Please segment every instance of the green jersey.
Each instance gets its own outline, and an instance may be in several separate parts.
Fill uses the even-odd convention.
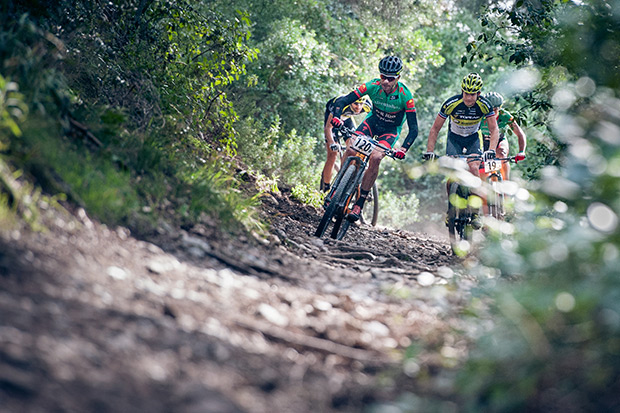
[[[515,121],[513,117],[509,112],[504,110],[505,109],[500,109],[498,119],[497,117],[497,122],[500,135],[504,133],[507,126],[511,125]],[[487,120],[485,119],[481,126],[482,134],[486,136],[491,134],[490,133]]]
[[[337,108],[334,112],[334,116],[338,117],[342,112],[342,108],[365,95],[371,98],[373,105],[372,112],[367,116],[358,130],[370,136],[378,136],[386,139],[391,136],[390,146],[398,139],[405,120],[407,121],[409,132],[402,146],[408,149],[418,136],[418,128],[415,104],[411,93],[407,86],[400,82],[396,83],[394,91],[387,95],[381,86],[381,79],[374,79],[359,86],[348,95],[337,100],[335,104]]]

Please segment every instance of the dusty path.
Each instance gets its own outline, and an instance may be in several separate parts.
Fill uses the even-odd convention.
[[[264,214],[273,223],[267,240],[227,237],[200,223],[186,230],[169,229],[147,242],[134,239],[125,228],[111,229],[90,220],[82,211],[73,217],[50,211],[47,234],[17,229],[0,233],[0,410],[10,412],[62,411],[67,412],[358,412],[378,402],[395,398],[404,391],[450,395],[442,386],[446,368],[456,364],[466,349],[467,341],[456,332],[468,329],[458,315],[473,281],[453,271],[455,262],[445,241],[424,235],[385,229],[353,228],[344,242],[312,237],[320,216],[316,210],[293,203],[286,196],[276,195],[265,200]],[[404,361],[405,351],[414,356]]]

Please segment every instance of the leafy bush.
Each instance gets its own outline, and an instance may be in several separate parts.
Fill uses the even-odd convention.
[[[559,166],[548,166],[541,170],[540,180],[531,185],[531,202],[522,205],[514,225],[505,225],[483,249],[481,273],[497,272],[502,276],[483,289],[481,297],[490,306],[489,311],[473,310],[479,317],[489,321],[487,329],[482,329],[458,382],[465,411],[507,412],[512,411],[615,411],[620,404],[617,388],[620,383],[620,310],[618,269],[620,265],[620,204],[618,199],[620,154],[620,117],[617,111],[618,103],[618,54],[611,54],[601,45],[618,43],[618,31],[605,31],[615,16],[606,2],[594,1],[582,3],[543,1],[540,9],[530,9],[522,2],[516,2],[511,21],[521,34],[518,41],[535,46],[529,54],[523,54],[523,44],[507,44],[507,50],[518,60],[531,58],[538,64],[572,68],[570,74],[549,91],[549,101],[555,103],[550,115],[552,132],[565,147]],[[554,22],[552,33],[540,33]],[[581,50],[578,60],[574,54],[575,47]]]
[[[293,187],[291,191],[292,197],[305,204],[311,205],[316,208],[321,208],[323,204],[324,194],[317,190],[315,186],[311,186],[304,184],[298,184]]]
[[[398,195],[393,192],[389,191],[380,190],[379,194],[380,202],[380,211],[378,224],[395,228],[401,228],[419,221],[418,209],[419,201],[416,194],[412,193],[408,195]]]
[[[259,122],[246,118],[244,122],[240,122],[237,128],[239,134],[238,143],[238,152],[240,156],[253,170],[274,178],[289,186],[294,186],[299,184],[311,187],[316,186],[320,175],[319,169],[323,165],[318,165],[315,160],[314,151],[317,142],[316,138],[298,136],[295,130],[285,135],[277,119],[268,130],[264,129]]]
[[[188,196],[195,189],[194,200],[184,216],[195,218],[206,211],[215,215],[222,213],[222,222],[240,219],[249,227],[255,226],[252,210],[256,203],[251,196],[247,201],[239,192],[230,167],[224,169],[214,154],[216,148],[232,155],[236,146],[233,125],[236,115],[223,90],[245,72],[245,63],[255,57],[256,51],[247,46],[249,21],[242,13],[234,19],[226,19],[209,7],[184,1],[110,2],[95,6],[91,2],[56,0],[55,6],[43,12],[29,3],[17,3],[2,7],[9,19],[0,32],[0,60],[8,73],[24,86],[24,101],[34,115],[25,120],[23,139],[8,142],[7,158],[50,193],[64,192],[106,222],[134,225],[157,220],[155,214],[170,214],[167,197],[174,192]],[[229,176],[225,179],[213,170],[216,166]],[[213,185],[214,191],[204,192],[204,183]]]

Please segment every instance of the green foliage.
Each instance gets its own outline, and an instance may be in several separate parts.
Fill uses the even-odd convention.
[[[405,226],[413,224],[419,220],[419,216],[418,211],[419,201],[415,193],[404,195],[398,195],[393,192],[381,190],[379,194],[380,202],[379,201],[380,208],[379,225],[389,226],[393,228],[401,228]]]
[[[619,218],[620,214],[618,168],[620,164],[620,118],[613,108],[618,107],[618,71],[597,68],[601,44],[617,41],[617,31],[593,32],[599,44],[590,43],[592,33],[586,31],[610,23],[609,18],[618,11],[604,6],[606,2],[590,1],[578,6],[575,2],[542,2],[542,7],[533,11],[529,2],[517,2],[514,9],[526,13],[520,17],[546,24],[541,16],[526,16],[534,11],[553,17],[555,25],[549,36],[529,27],[521,31],[519,41],[533,45],[531,57],[536,63],[557,66],[549,72],[548,80],[563,66],[561,80],[549,89],[549,101],[553,104],[551,130],[564,148],[559,165],[541,169],[540,180],[530,187],[533,197],[527,198],[523,192],[516,198],[529,201],[517,206],[517,219],[501,229],[484,248],[481,258],[485,266],[497,268],[502,276],[498,283],[483,290],[491,309],[477,316],[491,320],[491,326],[476,343],[458,383],[464,399],[464,411],[614,411],[620,402],[616,388],[620,378],[620,361],[617,344],[620,340],[620,309],[618,305],[620,254]],[[591,49],[578,58],[569,50],[581,42],[591,45]],[[607,58],[611,68],[618,65],[618,54]],[[526,24],[513,19],[512,24]]]
[[[234,227],[240,222],[246,231],[264,231],[264,224],[259,220],[256,209],[260,202],[259,195],[248,197],[241,193],[231,171],[229,166],[219,161],[208,164],[204,167],[196,170],[180,170],[179,173],[184,180],[185,185],[179,188],[175,198],[176,205],[183,217],[189,222],[196,222],[203,213],[209,216],[218,216],[222,223],[229,227]]]
[[[23,101],[23,97],[18,91],[18,85],[14,82],[7,82],[0,74],[0,150],[3,150],[3,141],[2,137],[7,129],[13,136],[18,137],[21,135],[21,131],[18,125],[18,122],[23,119],[27,112],[27,108]]]
[[[325,102],[330,98],[336,86],[330,78],[332,73],[330,66],[331,57],[327,45],[319,42],[313,30],[305,26],[302,22],[284,17],[272,26],[267,37],[257,45],[261,52],[256,63],[248,68],[248,72],[257,78],[257,83],[248,96],[245,91],[243,100],[252,99],[251,107],[246,115],[264,119],[264,124],[273,123],[278,117],[281,121],[286,130],[298,129],[304,133],[318,134],[322,128],[320,121]]]
[[[260,123],[246,118],[244,122],[238,125],[239,137],[238,141],[239,145],[238,153],[247,164],[254,170],[280,181],[285,184],[292,186],[300,184],[310,186],[316,186],[317,178],[320,174],[314,155],[313,150],[316,145],[316,139],[312,137],[304,137],[297,135],[295,129],[286,135],[277,120],[273,123],[269,129],[263,129]]]
[[[291,191],[292,197],[305,204],[311,205],[316,208],[321,208],[323,204],[324,194],[316,189],[316,185],[298,184],[293,187]]]
[[[34,115],[24,119],[24,137],[8,141],[7,160],[25,171],[25,179],[32,179],[47,192],[67,194],[72,201],[79,203],[104,222],[128,225],[140,231],[149,231],[159,217],[174,219],[173,209],[181,210],[180,203],[192,198],[180,215],[186,219],[197,219],[203,211],[231,227],[240,222],[248,228],[258,228],[254,210],[257,201],[240,193],[230,168],[222,168],[213,149],[233,153],[236,145],[233,125],[235,114],[224,90],[245,72],[245,63],[255,57],[256,51],[247,46],[249,20],[242,14],[227,20],[205,5],[166,1],[106,3],[95,7],[91,3],[58,0],[56,6],[34,18],[22,13],[31,11],[28,4],[17,4],[9,8],[9,20],[0,31],[0,59],[7,75],[23,86],[23,101]],[[101,143],[101,147],[82,144],[81,139]],[[173,193],[181,194],[177,200],[166,199]],[[212,185],[212,190],[205,190],[204,185]]]

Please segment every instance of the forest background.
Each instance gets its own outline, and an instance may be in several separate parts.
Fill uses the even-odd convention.
[[[620,5],[614,1],[519,0],[514,2],[401,0],[390,2],[309,0],[287,1],[191,1],[135,0],[102,2],[21,0],[0,4],[0,222],[4,228],[21,219],[37,229],[40,209],[67,203],[81,206],[104,223],[127,226],[138,236],[147,236],[160,224],[179,225],[207,217],[227,230],[260,233],[264,227],[256,212],[263,192],[287,188],[302,202],[318,205],[321,196],[316,190],[324,156],[322,128],[325,101],[377,76],[377,62],[387,54],[399,55],[405,62],[403,80],[415,97],[421,134],[404,162],[383,162],[380,180],[383,224],[415,230],[417,221],[439,221],[443,208],[441,176],[421,174],[418,165],[428,131],[442,101],[459,91],[460,78],[472,70],[483,75],[486,90],[503,92],[509,109],[528,134],[527,161],[513,169],[523,188],[516,200],[517,219],[492,233],[473,273],[480,276],[481,287],[468,316],[482,317],[476,306],[490,305],[493,323],[462,370],[461,393],[473,411],[482,405],[497,410],[552,405],[554,410],[610,410],[617,406],[620,363],[619,237],[620,115],[619,89]],[[256,181],[257,190],[250,194],[239,189],[248,181]],[[513,150],[517,140],[509,135]]]

